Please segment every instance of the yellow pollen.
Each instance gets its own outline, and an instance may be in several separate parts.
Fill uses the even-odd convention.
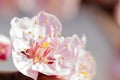
[[[32,32],[30,31],[27,33],[32,34]]]
[[[65,44],[65,47],[68,47],[68,44]]]
[[[51,44],[49,42],[45,42],[39,47],[41,48],[45,48],[49,46]]]
[[[80,72],[79,75],[83,75],[85,78],[89,78],[89,76],[87,72]]]
[[[35,25],[40,23],[38,22],[40,21],[35,21],[34,23]]]
[[[49,61],[47,58],[44,62],[44,63],[48,63]]]
[[[59,32],[58,37],[61,37],[61,34]]]
[[[52,31],[49,35],[50,38],[52,35]]]
[[[55,42],[55,44],[58,44],[58,42]]]
[[[43,36],[39,35],[38,37],[39,39],[43,39]]]
[[[24,49],[24,51],[27,51],[27,49]]]
[[[48,24],[48,20],[45,20],[45,24]]]
[[[35,56],[33,62],[34,64],[40,61],[39,57]]]
[[[66,57],[62,56],[62,60],[66,59],[64,58]]]

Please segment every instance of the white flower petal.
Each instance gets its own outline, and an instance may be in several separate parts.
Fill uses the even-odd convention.
[[[12,56],[13,54],[13,61],[17,69],[23,74],[32,78],[36,80],[38,73],[37,71],[33,71],[32,68],[32,60],[28,59],[26,58],[28,57],[24,57],[24,55],[16,53],[18,52],[13,51],[12,54],[13,52]]]

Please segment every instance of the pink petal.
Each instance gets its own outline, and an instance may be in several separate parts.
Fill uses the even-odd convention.
[[[48,28],[45,29],[47,29],[46,33],[47,32],[46,34],[50,34],[52,31],[54,35],[55,33],[57,35],[59,32],[60,34],[62,29],[60,21],[54,16],[44,12],[42,12],[39,14],[39,17],[40,25]]]
[[[18,70],[19,71],[23,74],[36,80],[37,78],[38,72],[33,70],[32,69],[32,64],[33,64],[31,59],[28,58],[24,55],[15,51],[12,51],[13,61],[15,66]]]
[[[10,38],[5,37],[7,36],[1,35],[0,36],[0,60],[6,60],[9,56],[11,52],[11,43],[9,39]]]

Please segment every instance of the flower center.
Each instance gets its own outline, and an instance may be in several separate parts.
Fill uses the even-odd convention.
[[[39,47],[41,48],[45,48],[49,47],[50,43],[51,42],[45,42]]]
[[[50,57],[49,58],[49,54],[53,52],[54,50],[54,49],[51,44],[50,42],[43,42],[43,43],[39,45],[37,43],[34,48],[33,45],[30,49],[26,49],[28,50],[23,52],[24,51],[20,52],[23,53],[28,56],[28,57],[33,59],[33,62],[34,64],[39,63],[44,63],[49,64],[50,62],[50,64],[54,62],[52,61],[56,60]]]

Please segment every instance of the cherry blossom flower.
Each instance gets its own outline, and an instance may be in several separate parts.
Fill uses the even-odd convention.
[[[10,31],[10,35],[13,43],[13,51],[12,49],[13,56],[13,60],[16,67],[19,71],[25,75],[30,77],[36,80],[38,77],[38,73],[40,73],[51,76],[52,75],[58,76],[62,76],[64,80],[75,80],[71,78],[76,78],[80,76],[76,76],[77,73],[77,75],[81,73],[83,76],[83,77],[91,79],[93,78],[93,74],[95,71],[95,63],[91,55],[84,49],[86,44],[86,39],[84,35],[80,40],[79,38],[76,34],[71,37],[64,38],[61,34],[62,27],[61,24],[58,19],[54,16],[50,14],[44,12],[40,12],[38,15],[30,19],[30,18],[25,17],[20,19],[16,17],[11,22],[12,27]],[[79,79],[86,80],[82,78],[81,78]],[[78,68],[82,67],[81,68],[81,69]]]
[[[64,73],[62,72],[56,72],[49,68],[48,64],[52,64],[55,60],[55,58],[53,57],[49,57],[49,55],[55,51],[57,45],[57,41],[61,40],[63,39],[58,37],[60,37],[61,29],[62,29],[61,24],[58,19],[54,16],[46,13],[45,12],[41,12],[36,16],[30,19],[26,17],[20,19],[16,17],[11,22],[12,27],[10,33],[13,44],[13,48],[14,48],[12,52],[13,54],[13,60],[15,64],[15,65],[19,71],[26,75],[31,77],[35,79],[39,70],[42,73],[49,75],[53,75],[58,73],[59,74]],[[35,67],[38,66],[40,67]],[[33,70],[34,69],[36,70]]]
[[[73,37],[68,37],[62,42],[64,43],[59,44],[57,51],[57,53],[54,53],[61,56],[62,58],[63,56],[63,60],[59,60],[59,59],[58,57],[59,65],[66,67],[70,69],[70,73],[64,76],[63,76],[65,80],[92,80],[94,78],[96,69],[96,65],[94,60],[90,53],[89,52],[85,50],[86,41],[86,37],[84,35],[81,39],[76,35],[71,36]]]
[[[0,60],[3,61],[7,60],[7,57],[8,59],[10,52],[11,54],[11,43],[10,39],[5,36],[1,34],[0,37]]]

